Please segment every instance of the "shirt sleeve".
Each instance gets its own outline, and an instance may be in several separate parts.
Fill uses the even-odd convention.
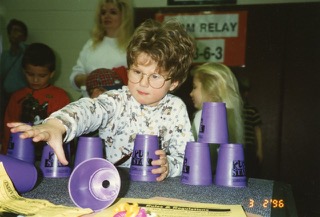
[[[192,129],[193,135],[195,139],[196,140],[197,140],[199,132],[201,118],[202,112],[202,110],[200,110],[196,112],[194,116],[194,118],[192,124]]]
[[[74,138],[82,135],[83,134],[87,134],[94,131],[98,129],[100,125],[104,124],[104,122],[108,120],[116,110],[116,105],[114,100],[110,97],[106,100],[102,101],[96,98],[95,99],[87,98],[87,97],[71,103],[59,110],[51,114],[46,120],[54,118],[60,120],[66,128],[66,135],[63,142],[69,142]]]
[[[190,141],[194,141],[194,138],[192,134],[190,121],[185,104],[179,98],[179,101],[174,102],[172,112],[169,117],[172,117],[170,128],[166,138],[164,138],[164,142],[163,147],[167,153],[167,157],[169,165],[169,172],[168,177],[174,177],[182,175],[182,170],[185,151],[186,144]],[[169,140],[169,144],[165,143]]]
[[[69,79],[70,77],[70,82],[73,88],[76,90],[80,91],[81,89],[77,87],[74,80],[77,75],[82,74],[86,74],[90,72],[86,72],[85,69],[86,56],[91,46],[92,42],[91,40],[88,40],[84,46],[83,47],[80,53],[75,66],[72,69],[72,74],[71,72]]]

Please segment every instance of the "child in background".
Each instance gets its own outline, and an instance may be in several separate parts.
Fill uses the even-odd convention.
[[[28,35],[28,30],[27,25],[23,22],[19,20],[15,19],[11,19],[7,26],[7,34],[10,45],[9,49],[5,50],[1,53],[0,66],[0,124],[0,138],[2,142],[4,134],[3,122],[4,124],[4,114],[11,94],[16,91],[22,88],[27,86],[27,82],[25,78],[21,64],[22,58],[24,53],[27,46],[25,43],[27,39]]]
[[[86,82],[86,89],[88,93],[88,96],[92,98],[96,98],[97,97],[108,90],[121,89],[124,84],[123,80],[125,80],[127,85],[128,81],[127,74],[127,71],[125,67],[120,67],[118,68],[109,69],[101,68],[97,69],[91,72],[88,76]],[[88,136],[99,136],[99,133],[97,129],[96,131],[90,133],[86,135]]]
[[[127,72],[125,68],[126,67],[121,67],[117,68],[109,69],[101,68],[97,69],[91,72],[88,76],[86,82],[86,89],[88,93],[89,97],[94,98],[98,97],[101,94],[108,90],[118,89],[122,88],[123,85],[128,83],[127,80]]]
[[[13,93],[9,101],[5,114],[5,123],[16,121],[38,125],[53,112],[70,103],[67,93],[62,89],[50,84],[50,80],[54,75],[56,63],[55,55],[52,49],[46,45],[41,43],[33,43],[27,48],[22,59],[22,65],[28,85],[28,87],[23,88]],[[9,128],[5,126],[5,133],[1,152],[6,153],[7,151],[10,132]]]
[[[239,77],[238,79],[240,91],[244,102],[243,108],[243,112],[245,131],[245,144],[246,150],[245,148],[246,153],[245,157],[246,161],[246,174],[250,177],[256,178],[260,178],[260,174],[263,158],[263,149],[262,130],[261,126],[262,122],[258,109],[249,102],[249,96],[251,89],[251,85],[248,79],[243,77]]]
[[[28,29],[25,23],[19,20],[15,19],[11,19],[7,26],[7,31],[8,37],[10,44],[10,48],[2,53],[0,63],[1,61],[0,68],[0,75],[1,81],[0,79],[1,84],[5,93],[9,95],[18,90],[22,88],[27,86],[27,82],[25,78],[21,64],[22,58],[24,53],[27,46],[25,43],[27,39],[28,35]]]
[[[192,124],[192,130],[195,138],[198,138],[199,129],[202,112],[202,106],[204,102],[222,102],[226,103],[228,130],[228,139],[230,143],[238,143],[243,144],[244,140],[244,131],[242,115],[242,100],[239,92],[237,80],[231,70],[225,65],[218,63],[205,63],[192,70],[191,74],[193,77],[193,89],[189,96],[191,96],[195,107],[198,111],[196,111]],[[216,167],[218,154],[219,144],[210,144],[211,166],[214,172]]]
[[[195,107],[198,111],[196,113],[192,124],[192,128],[194,136],[198,138],[199,127],[201,118],[202,110],[202,106],[203,102],[222,102],[226,103],[227,115],[228,123],[229,143],[237,143],[244,144],[244,130],[242,114],[242,101],[238,86],[237,80],[231,70],[226,66],[222,64],[216,63],[206,63],[196,67],[191,73],[193,77],[193,89],[190,95],[192,98]]]
[[[155,174],[160,174],[156,181],[161,181],[168,177],[181,176],[185,147],[187,142],[194,140],[191,130],[191,126],[185,104],[181,99],[169,93],[175,90],[186,80],[193,58],[195,48],[194,41],[184,29],[182,25],[174,21],[159,23],[151,20],[147,20],[137,28],[127,49],[128,71],[128,85],[119,90],[108,91],[96,98],[83,98],[66,106],[62,109],[52,114],[42,125],[32,126],[21,123],[7,123],[12,132],[24,132],[20,138],[33,137],[33,141],[46,141],[54,150],[61,164],[68,164],[62,148],[62,141],[69,141],[76,137],[99,129],[99,135],[104,141],[108,160],[113,163],[132,152],[136,134],[150,134],[159,136],[161,148],[154,153],[160,158],[151,162],[159,167],[151,171]],[[130,167],[131,159],[120,165],[124,167]]]

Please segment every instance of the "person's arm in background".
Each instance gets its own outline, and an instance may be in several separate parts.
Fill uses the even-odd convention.
[[[262,131],[260,126],[258,125],[254,127],[255,131],[256,142],[257,148],[257,152],[256,154],[258,158],[260,163],[263,161],[263,152],[262,135]]]
[[[85,86],[87,75],[88,72],[85,71],[85,67],[86,56],[90,46],[91,46],[92,42],[91,40],[88,40],[84,46],[83,47],[80,53],[75,66],[72,68],[72,72],[70,75],[70,82],[72,86],[75,90],[81,91],[81,86]]]
[[[81,86],[85,86],[86,81],[87,77],[87,74],[79,74],[75,76],[74,79],[74,83],[80,90]]]

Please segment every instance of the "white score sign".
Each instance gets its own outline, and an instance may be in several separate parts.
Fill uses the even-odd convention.
[[[218,13],[210,12],[204,12],[192,14],[160,14],[160,20],[166,21],[170,19],[174,19],[180,22],[185,28],[187,32],[195,38],[197,45],[197,49],[194,61],[195,63],[212,62],[220,62],[230,66],[243,66],[245,58],[246,16],[247,14],[244,10],[239,12],[222,12]]]

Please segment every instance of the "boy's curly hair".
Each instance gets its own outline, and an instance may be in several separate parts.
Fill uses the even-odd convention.
[[[172,20],[162,23],[149,19],[144,22],[137,28],[127,49],[127,63],[129,68],[136,63],[139,54],[144,53],[151,57],[158,64],[158,68],[168,72],[172,82],[178,81],[180,86],[187,78],[191,64],[192,64],[195,50],[195,43],[193,38],[186,32],[184,28],[179,22]]]

